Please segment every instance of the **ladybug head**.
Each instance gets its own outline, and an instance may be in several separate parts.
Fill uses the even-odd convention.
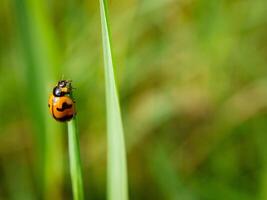
[[[71,86],[71,80],[60,80],[57,85],[57,86],[61,88],[66,88],[64,87],[70,88]]]
[[[71,82],[70,80],[60,80],[57,85],[58,86],[54,87],[53,92],[54,95],[58,97],[63,96],[67,94],[70,94],[72,89]]]

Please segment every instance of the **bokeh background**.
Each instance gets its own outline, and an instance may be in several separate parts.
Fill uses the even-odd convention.
[[[125,0],[110,0],[110,16],[117,81],[120,97],[128,155],[128,167],[130,199],[177,200],[253,200],[258,199],[267,200],[267,0]],[[1,0],[0,13],[0,199],[22,200],[43,199],[56,200],[72,198],[68,159],[67,136],[65,125],[55,122],[48,113],[47,102],[51,89],[62,76],[73,81],[77,106],[86,199],[106,199],[106,141],[105,96],[99,1],[79,0],[54,1],[50,0]]]

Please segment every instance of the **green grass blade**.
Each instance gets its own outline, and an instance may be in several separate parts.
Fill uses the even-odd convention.
[[[70,121],[68,123],[68,135],[69,149],[70,165],[70,169],[72,184],[72,188],[73,192],[74,200],[83,200],[84,198],[83,186],[82,173],[81,161],[80,157],[79,142],[79,137],[77,129],[76,119],[75,117]]]
[[[38,175],[36,175],[38,182],[39,195],[43,197],[43,199],[61,199],[62,191],[61,192],[63,178],[62,173],[62,135],[59,134],[60,128],[49,115],[47,104],[49,91],[52,89],[48,87],[48,83],[51,82],[51,75],[53,70],[57,68],[59,55],[57,49],[56,41],[53,33],[53,29],[46,11],[45,1],[41,0],[38,1],[32,0],[23,1],[17,0],[14,3],[16,10],[16,15],[18,26],[18,34],[20,38],[22,50],[25,61],[25,74],[27,85],[27,93],[29,105],[31,109],[32,119],[34,126],[37,154]]]
[[[120,110],[119,101],[114,74],[113,61],[112,56],[108,14],[108,6],[106,0],[100,0],[100,10],[102,31],[103,53],[104,57],[105,75],[106,96],[107,122],[108,146],[108,178],[107,182],[108,186],[108,200],[128,200],[128,192],[126,154],[124,140],[124,136]]]

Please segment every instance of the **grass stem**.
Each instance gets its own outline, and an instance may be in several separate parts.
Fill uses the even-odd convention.
[[[69,151],[70,165],[70,169],[72,184],[72,188],[73,192],[74,200],[83,200],[84,198],[83,185],[82,175],[82,171],[80,155],[79,135],[78,135],[76,118],[75,116],[72,120],[67,123],[68,125],[68,133]]]

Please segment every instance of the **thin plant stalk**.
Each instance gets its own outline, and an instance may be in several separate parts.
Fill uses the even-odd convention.
[[[107,174],[107,186],[108,190],[107,193],[109,200],[127,200],[128,198],[127,168],[126,155],[123,126],[121,116],[118,94],[116,87],[116,82],[115,82],[113,62],[112,54],[109,22],[108,11],[108,5],[106,0],[99,0],[100,4],[101,25],[102,29],[103,54],[104,58],[105,77],[106,97],[107,121],[107,139],[108,137],[107,158],[108,165]]]
[[[70,170],[72,185],[74,200],[83,200],[84,198],[83,185],[82,175],[81,158],[80,160],[79,137],[77,127],[76,117],[75,116],[72,120],[67,123],[68,129],[68,134],[69,152],[70,166]]]

